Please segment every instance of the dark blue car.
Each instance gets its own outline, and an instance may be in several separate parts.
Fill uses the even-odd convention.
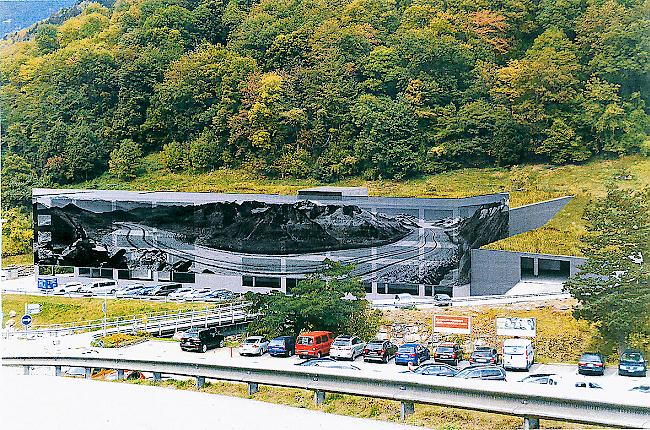
[[[271,356],[292,356],[295,352],[295,339],[290,336],[281,336],[275,338],[271,340],[268,347],[268,351]]]
[[[430,359],[430,353],[426,346],[416,343],[408,343],[399,347],[395,356],[395,364],[402,365],[407,365],[409,362],[417,366],[421,363],[425,361]]]

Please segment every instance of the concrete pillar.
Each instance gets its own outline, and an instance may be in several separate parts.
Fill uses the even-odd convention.
[[[315,390],[314,393],[314,401],[317,406],[319,406],[325,401],[326,393],[326,392],[319,390]]]
[[[248,395],[251,396],[255,394],[259,391],[259,388],[258,383],[253,383],[249,382],[248,385]]]
[[[160,382],[162,378],[160,372],[153,372],[154,380],[156,382]]]
[[[61,374],[61,366],[55,366],[55,376],[60,376]]]
[[[414,412],[414,403],[409,401],[401,401],[400,406],[400,417],[403,422],[407,416],[413,414]]]
[[[85,368],[85,373],[84,375],[85,379],[91,379],[92,373],[92,368],[88,367]]]
[[[117,372],[117,380],[123,380],[124,378],[124,370],[122,369],[118,369]]]
[[[539,275],[539,259],[536,257],[534,257],[533,260],[534,265],[533,269],[534,273],[533,273],[535,277],[538,277]]]
[[[205,377],[201,376],[197,376],[196,379],[196,387],[197,389],[201,389],[205,384]]]
[[[524,417],[523,428],[525,430],[533,430],[540,429],[540,422],[539,418],[533,417]]]
[[[29,375],[30,373],[30,366],[28,365],[24,365],[26,366],[23,366],[24,371],[24,375]]]

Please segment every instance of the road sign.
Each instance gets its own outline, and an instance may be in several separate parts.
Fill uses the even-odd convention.
[[[446,333],[467,334],[471,334],[471,316],[438,315],[433,315],[433,331],[439,333]]]
[[[31,315],[23,315],[21,319],[21,323],[26,327],[30,326],[32,322],[32,318]]]
[[[25,309],[25,314],[27,315],[31,315],[38,314],[41,312],[42,308],[41,304],[26,304]]]
[[[496,334],[502,336],[536,337],[536,318],[525,318],[505,317],[496,319]]]
[[[51,291],[57,287],[58,285],[58,279],[55,277],[39,277],[37,280],[37,286],[39,290],[46,292]]]

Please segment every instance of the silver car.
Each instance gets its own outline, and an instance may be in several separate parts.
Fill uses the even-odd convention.
[[[337,359],[348,359],[353,360],[357,357],[363,355],[363,352],[366,345],[359,337],[347,335],[341,335],[335,339],[330,349],[330,357]]]
[[[262,355],[268,351],[269,340],[262,336],[251,336],[246,338],[242,344],[239,349],[239,355],[245,356],[246,355]]]

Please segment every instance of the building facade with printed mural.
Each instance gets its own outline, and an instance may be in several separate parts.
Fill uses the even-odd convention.
[[[65,273],[86,283],[95,278],[111,278],[123,283],[150,283],[179,282],[197,287],[225,288],[236,292],[277,290],[289,293],[299,280],[326,267],[327,259],[355,265],[353,274],[361,279],[370,299],[403,293],[424,297],[443,292],[457,297],[471,294],[471,250],[526,230],[526,221],[512,215],[507,192],[456,199],[370,197],[366,188],[318,187],[299,191],[296,196],[237,194],[33,189],[34,249],[37,273]],[[551,218],[558,210],[549,210],[546,219],[531,220],[531,227]],[[539,211],[549,202],[542,202],[535,212],[539,219]]]

